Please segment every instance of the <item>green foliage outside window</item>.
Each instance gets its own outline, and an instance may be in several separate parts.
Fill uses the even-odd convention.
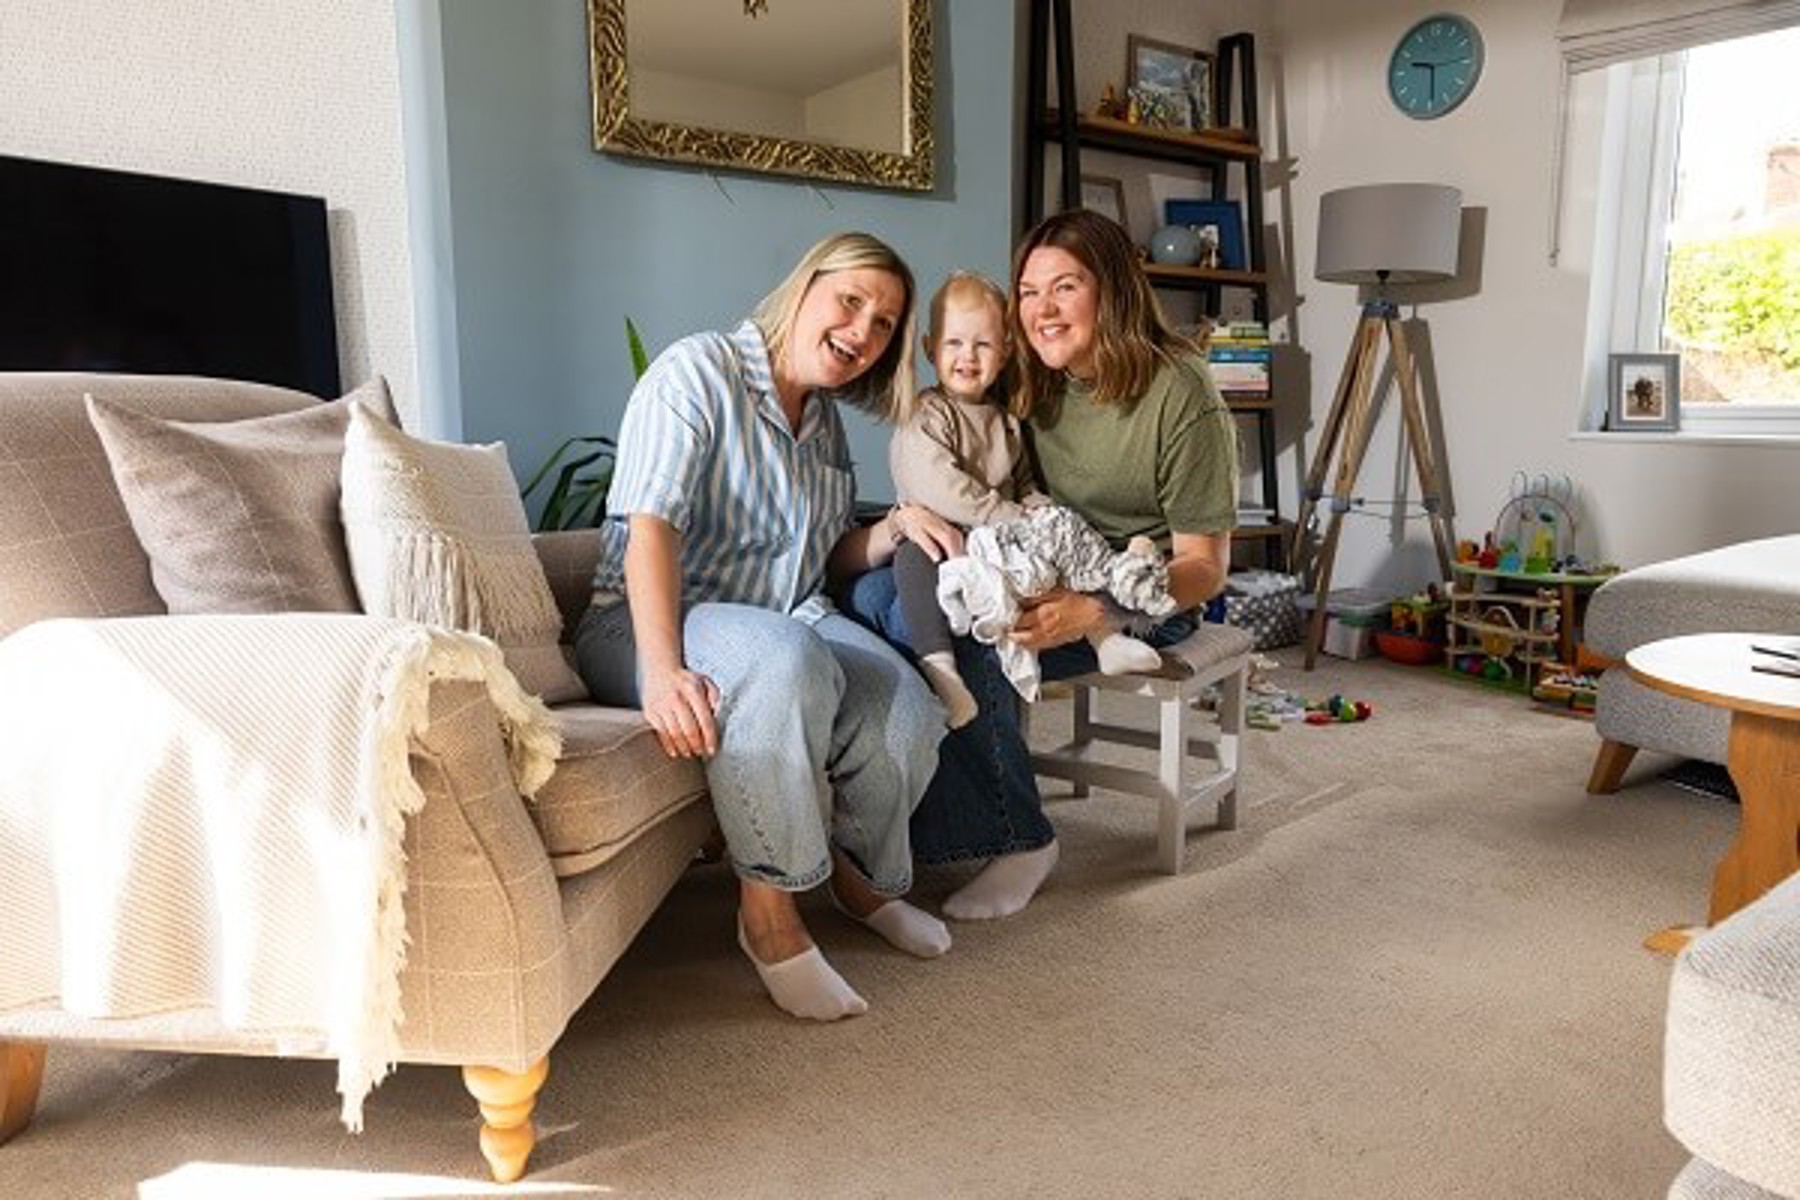
[[[1681,244],[1673,247],[1669,260],[1665,333],[1684,354],[1684,378],[1690,360],[1715,377],[1721,399],[1800,399],[1800,234],[1800,228],[1790,227],[1757,233]]]

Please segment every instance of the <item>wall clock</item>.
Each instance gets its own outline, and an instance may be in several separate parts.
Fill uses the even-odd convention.
[[[1389,59],[1387,87],[1391,100],[1400,111],[1413,119],[1426,120],[1441,117],[1458,107],[1474,90],[1483,66],[1484,54],[1480,33],[1471,20],[1454,14],[1439,14],[1423,19],[1404,33]]]

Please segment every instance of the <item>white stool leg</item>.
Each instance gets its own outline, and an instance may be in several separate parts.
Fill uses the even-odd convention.
[[[1084,756],[1089,752],[1093,740],[1091,716],[1092,689],[1078,683],[1073,686],[1072,703],[1072,725],[1071,744],[1077,754]],[[1087,798],[1090,794],[1089,784],[1082,781],[1071,781],[1071,795],[1075,798]]]
[[[1158,829],[1158,856],[1162,869],[1169,874],[1181,873],[1185,850],[1186,804],[1184,769],[1187,745],[1187,697],[1177,694],[1160,700],[1159,776],[1162,792],[1159,798]]]
[[[1240,740],[1242,734],[1249,664],[1247,659],[1232,675],[1220,681],[1220,699],[1218,712],[1219,734],[1217,753],[1220,769],[1232,773],[1228,789],[1219,802],[1217,826],[1226,830],[1236,829],[1238,822],[1238,811],[1240,756]]]

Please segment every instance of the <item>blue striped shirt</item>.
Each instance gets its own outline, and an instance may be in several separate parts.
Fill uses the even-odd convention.
[[[731,333],[701,333],[681,339],[659,355],[633,391],[623,419],[595,583],[597,593],[622,593],[628,516],[647,513],[668,521],[680,534],[683,607],[706,601],[738,602],[791,613],[810,622],[832,610],[822,593],[830,550],[852,523],[855,486],[847,439],[834,401],[818,392],[808,396],[797,435],[790,429],[775,389],[768,352],[759,328],[747,320]]]

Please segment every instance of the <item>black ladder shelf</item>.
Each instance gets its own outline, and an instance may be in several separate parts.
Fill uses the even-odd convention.
[[[1146,263],[1144,269],[1154,287],[1199,292],[1206,313],[1218,316],[1225,288],[1249,291],[1253,317],[1267,325],[1269,314],[1266,250],[1261,233],[1263,226],[1262,153],[1258,138],[1257,87],[1254,35],[1237,32],[1217,43],[1216,76],[1219,129],[1205,134],[1190,134],[1133,125],[1113,119],[1080,115],[1076,106],[1070,0],[1033,0],[1029,28],[1026,172],[1024,227],[1029,228],[1044,215],[1046,145],[1056,142],[1061,148],[1061,209],[1080,207],[1080,151],[1086,147],[1196,167],[1206,173],[1208,194],[1214,199],[1226,199],[1231,168],[1241,168],[1248,270],[1225,270]],[[1238,527],[1233,542],[1260,542],[1264,564],[1280,569],[1285,563],[1287,525],[1280,519],[1273,400],[1226,397],[1232,412],[1255,422],[1263,506],[1270,515],[1266,523]],[[1054,48],[1058,91],[1054,106],[1047,98],[1049,55]],[[1233,125],[1234,110],[1241,111],[1241,124]]]

